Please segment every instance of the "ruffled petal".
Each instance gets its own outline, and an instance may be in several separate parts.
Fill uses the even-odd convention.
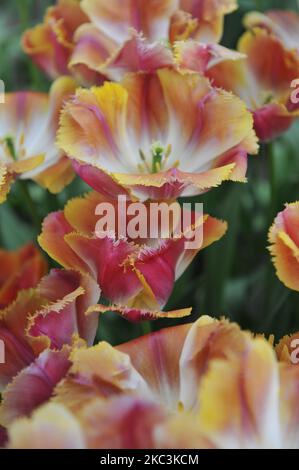
[[[12,302],[16,299],[18,292],[24,289],[35,288],[39,281],[47,271],[47,264],[35,246],[31,244],[26,245],[18,250],[9,252],[4,250],[0,250],[0,263],[1,267],[0,278],[0,309],[7,307]]]
[[[279,401],[279,369],[271,346],[263,339],[256,339],[251,341],[245,354],[230,359],[226,361],[221,359],[212,362],[204,378],[200,389],[199,398],[200,405],[199,414],[199,424],[205,436],[215,443],[218,448],[280,448],[281,444],[280,412]]]
[[[9,431],[9,441],[8,448],[13,449],[85,449],[85,444],[84,433],[77,419],[64,407],[58,404],[54,404],[50,403],[42,407],[35,412],[31,418],[22,418],[13,423]]]
[[[41,68],[50,78],[54,79],[62,75],[68,74],[68,62],[74,47],[73,40],[74,33],[79,26],[89,20],[80,7],[80,2],[77,0],[59,0],[56,6],[48,8],[44,18],[44,22],[25,32],[22,39],[23,50],[28,54],[37,66]]]
[[[67,373],[71,364],[68,358],[70,350],[66,347],[59,351],[45,350],[32,364],[20,372],[7,387],[2,395],[2,400],[0,410],[0,421],[5,426],[9,426],[12,422],[21,417],[30,415],[32,411],[50,399],[56,385]]]
[[[63,404],[75,412],[79,411],[83,403],[86,405],[96,397],[103,398],[125,394],[140,393],[146,397],[150,393],[144,380],[134,368],[129,357],[125,354],[117,350],[104,341],[89,349],[83,347],[72,351],[70,358],[72,365],[66,378],[58,384],[55,390],[55,401]]]
[[[150,401],[147,401],[141,397],[139,398],[127,396],[123,396],[105,400],[96,399],[86,406],[80,416],[80,420],[84,430],[89,449],[145,449],[143,448],[151,449],[155,448],[155,436],[157,428],[166,418],[165,414],[162,408]]]
[[[253,119],[241,100],[222,90],[213,89],[205,78],[192,73],[182,74],[173,70],[163,69],[154,74],[129,74],[120,85],[106,83],[103,87],[77,91],[76,98],[67,104],[62,114],[61,125],[58,135],[58,144],[70,157],[84,166],[77,165],[76,169],[84,179],[99,191],[104,171],[115,182],[142,199],[167,197],[174,198],[183,195],[196,195],[228,179],[237,179],[236,175],[241,175],[238,180],[244,180],[244,159],[248,153],[258,153],[257,139],[253,131]],[[152,171],[151,153],[156,141],[165,149],[165,157],[161,159],[159,171]],[[84,173],[87,164],[93,166],[99,173],[90,170]],[[187,120],[185,110],[187,106],[189,111]]]
[[[234,61],[224,61],[210,68],[207,73],[214,84],[235,93],[243,99],[254,116],[255,129],[260,140],[265,141],[272,140],[287,130],[298,116],[298,107],[291,103],[292,83],[298,77],[299,69],[299,60],[297,51],[285,49],[281,41],[264,29],[258,27],[245,33],[240,39],[238,49],[240,53],[246,54],[247,58]]]
[[[299,16],[295,11],[273,10],[269,10],[265,14],[258,12],[251,12],[246,15],[244,19],[244,24],[247,29],[253,29],[257,27],[263,28],[267,31],[269,31],[273,34],[282,42],[286,49],[298,49],[299,39]]]
[[[296,203],[287,205],[285,210],[279,213],[269,233],[270,251],[277,275],[282,282],[289,288],[298,291],[299,289],[299,244],[298,232],[299,224],[299,203]]]

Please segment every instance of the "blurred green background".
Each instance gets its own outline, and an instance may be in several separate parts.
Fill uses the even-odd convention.
[[[229,229],[224,239],[201,253],[183,276],[177,283],[167,309],[194,306],[193,320],[202,314],[227,317],[256,332],[273,333],[278,337],[299,329],[299,294],[284,287],[277,278],[267,250],[267,234],[275,215],[283,208],[285,203],[299,200],[299,123],[272,145],[273,158],[269,158],[265,148],[261,149],[260,155],[249,159],[248,184],[228,183],[197,200],[204,203],[205,212],[228,221]],[[49,82],[31,63],[21,51],[20,38],[23,30],[41,20],[47,6],[53,2],[46,0],[1,0],[0,25],[0,78],[5,81],[7,91],[23,89],[48,90]],[[19,189],[15,187],[7,203],[0,207],[0,245],[13,250],[27,241],[35,239],[39,229],[32,224]],[[240,7],[237,12],[227,17],[223,44],[234,49],[242,31],[242,17],[249,10],[264,10],[276,8],[297,10],[297,0],[239,0]],[[36,203],[38,214],[41,219],[49,212],[61,208],[70,197],[84,193],[87,188],[81,181],[76,181],[56,198],[33,184],[29,184],[29,190]],[[104,315],[100,321],[99,337],[115,344],[141,334],[140,326],[132,325],[113,315]],[[154,330],[178,322],[160,321],[151,325]]]

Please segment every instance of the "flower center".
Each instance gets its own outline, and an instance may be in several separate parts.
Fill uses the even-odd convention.
[[[24,134],[22,133],[19,140],[19,149],[18,153],[16,150],[15,143],[13,137],[9,136],[5,137],[4,139],[0,139],[0,145],[2,144],[3,145],[6,156],[9,160],[12,159],[15,161],[19,160],[18,159],[18,155],[21,159],[22,158],[26,157],[26,151],[24,147]]]
[[[17,159],[16,156],[15,148],[14,143],[12,137],[5,137],[1,142],[4,146],[4,150],[6,155],[9,159],[12,158],[15,160]]]
[[[140,148],[139,153],[142,163],[138,163],[138,169],[143,173],[145,172],[154,174],[166,169],[168,160],[171,154],[172,148],[171,144],[165,147],[158,141],[152,144],[151,149],[151,154],[150,158],[146,158],[146,156]],[[176,167],[180,164],[177,162],[173,165]]]

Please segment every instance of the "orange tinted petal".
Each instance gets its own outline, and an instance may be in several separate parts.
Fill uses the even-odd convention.
[[[274,223],[269,232],[270,250],[277,274],[280,280],[289,288],[295,290],[299,290],[299,250],[298,245],[299,241],[298,236],[299,212],[299,203],[295,203],[286,206],[286,209],[278,215]]]

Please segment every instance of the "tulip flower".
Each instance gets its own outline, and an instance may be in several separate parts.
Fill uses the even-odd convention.
[[[68,446],[77,445],[81,448],[110,448],[135,449],[147,447],[151,449],[164,448],[217,449],[238,448],[297,448],[299,408],[297,404],[299,369],[284,361],[280,363],[271,344],[262,337],[255,338],[247,332],[242,332],[239,327],[224,320],[218,321],[203,316],[192,325],[184,325],[159,331],[114,348],[103,342],[91,348],[82,347],[74,348],[70,356],[71,367],[66,375],[56,387],[50,403],[43,406],[33,414],[32,418],[16,420],[8,429],[9,439],[8,447],[41,448],[47,442],[55,448],[61,446],[54,436],[64,428],[61,438]],[[44,428],[49,421],[49,433],[44,438],[35,430]],[[80,440],[71,441],[72,428],[81,436]],[[57,417],[54,424],[49,417],[50,409]],[[129,421],[133,426],[126,426]]]
[[[55,401],[62,403],[74,411],[78,410],[79,403],[87,403],[97,397],[102,399],[120,394],[133,394],[160,404],[170,411],[175,412],[180,409],[191,410],[196,410],[198,406],[198,391],[203,377],[210,362],[217,358],[223,358],[241,354],[245,351],[248,338],[247,333],[242,333],[238,326],[224,321],[215,321],[208,317],[203,317],[192,325],[184,325],[167,329],[148,335],[114,348],[107,343],[102,342],[92,348],[79,348],[72,351],[70,358],[72,365],[67,375],[56,388],[55,395]]]
[[[77,90],[76,96],[67,103],[61,115],[61,123],[58,135],[58,146],[73,160],[76,172],[94,189],[113,195],[130,193],[132,197],[143,199],[171,199],[181,196],[198,195],[226,180],[246,181],[247,153],[256,153],[258,149],[256,138],[252,126],[252,118],[242,101],[228,93],[211,87],[208,80],[198,74],[183,74],[171,70],[163,69],[154,74],[133,74],[126,77],[121,84],[106,83],[103,87]]]
[[[47,273],[47,265],[40,252],[34,245],[30,243],[15,251],[0,250],[0,264],[1,268],[0,275],[0,310],[6,307],[16,299],[19,291],[31,288],[36,287],[41,278]]]
[[[184,71],[185,70],[194,71],[204,75],[208,75],[208,71],[213,67],[223,62],[240,60],[247,57],[243,54],[226,48],[218,44],[203,44],[197,41],[191,39],[186,41],[177,41],[174,45],[174,60],[177,66]]]
[[[192,223],[198,224],[197,229],[203,231],[203,241],[201,245],[192,249],[186,249],[186,238],[188,234],[183,232],[174,237],[170,231],[168,238],[154,240],[145,237],[141,239],[119,236],[117,228],[112,232],[108,228],[103,237],[97,235],[96,228],[98,218],[96,214],[98,205],[104,202],[108,202],[117,209],[118,202],[112,199],[105,198],[96,192],[92,192],[83,198],[77,198],[69,202],[64,211],[51,214],[44,221],[42,233],[39,238],[39,243],[48,254],[65,268],[72,268],[84,273],[89,273],[100,285],[103,295],[108,301],[116,305],[101,306],[91,307],[99,312],[113,310],[123,315],[131,321],[137,321],[144,319],[172,316],[176,317],[185,315],[190,313],[190,309],[167,313],[159,311],[168,300],[173,288],[175,280],[182,274],[200,250],[208,246],[222,237],[226,231],[226,224],[211,217],[205,216],[194,219]],[[126,215],[125,226],[127,227],[130,221],[130,216]]]
[[[261,141],[271,141],[287,130],[299,115],[298,106],[292,102],[292,83],[299,77],[299,56],[296,50],[287,50],[278,38],[265,29],[256,27],[242,35],[237,50],[248,57],[237,60],[223,61],[210,68],[207,73],[213,84],[234,93],[244,100],[248,108],[253,114],[255,131]]]
[[[172,44],[177,40],[182,40],[193,38],[203,43],[217,43],[221,38],[223,31],[224,16],[237,8],[236,0],[217,0],[216,2],[208,0],[146,0],[134,0],[113,0],[108,4],[103,0],[82,0],[81,6],[90,21],[77,29],[74,39],[76,44],[69,66],[73,73],[84,80],[84,76],[94,73],[98,75],[98,80],[104,77],[115,80],[119,73],[120,68],[123,76],[125,70],[133,72],[154,70],[163,65],[171,63],[171,56],[166,47],[161,46],[162,41]],[[143,37],[148,42],[144,42]]]
[[[10,429],[11,435],[10,447],[17,449],[83,449],[85,446],[84,436],[79,423],[76,419],[70,412],[62,406],[50,404],[48,404],[35,412],[31,419],[27,418],[22,418],[13,424]]]
[[[79,0],[58,0],[57,4],[48,8],[44,18],[44,22],[25,32],[22,39],[23,50],[32,58],[33,62],[45,72],[51,79],[55,79],[62,75],[69,75],[68,65],[74,46],[73,37],[75,32],[80,25],[88,21],[87,17],[81,9]]]
[[[45,401],[50,397],[55,386],[65,374],[70,365],[68,357],[74,344],[84,340],[89,345],[93,344],[97,328],[97,314],[86,316],[85,313],[90,305],[97,302],[100,294],[98,286],[89,276],[70,271],[53,270],[50,274],[44,277],[36,288],[21,291],[14,302],[5,309],[0,311],[0,339],[5,347],[5,362],[0,365],[0,383],[2,394],[2,402],[0,408],[0,423],[5,426],[16,417],[30,413],[32,409]]]
[[[256,27],[264,29],[278,38],[282,43],[286,49],[299,51],[299,15],[295,11],[277,10],[271,10],[264,13],[254,11],[247,14],[244,19],[244,24],[247,29],[251,29]]]
[[[42,186],[54,193],[58,193],[66,184],[70,183],[74,176],[69,160],[54,146],[60,111],[65,99],[74,93],[76,86],[74,81],[67,77],[62,77],[53,84],[49,95],[45,93],[26,92],[6,93],[5,98],[5,103],[0,104],[0,202],[5,201],[11,185],[15,179],[33,179]]]
[[[299,259],[298,261],[299,245],[298,229],[299,223],[299,203],[297,202],[292,204],[288,204],[284,210],[278,214],[269,232],[270,252],[275,266],[277,275],[282,282],[289,288],[294,290],[299,291]]]

